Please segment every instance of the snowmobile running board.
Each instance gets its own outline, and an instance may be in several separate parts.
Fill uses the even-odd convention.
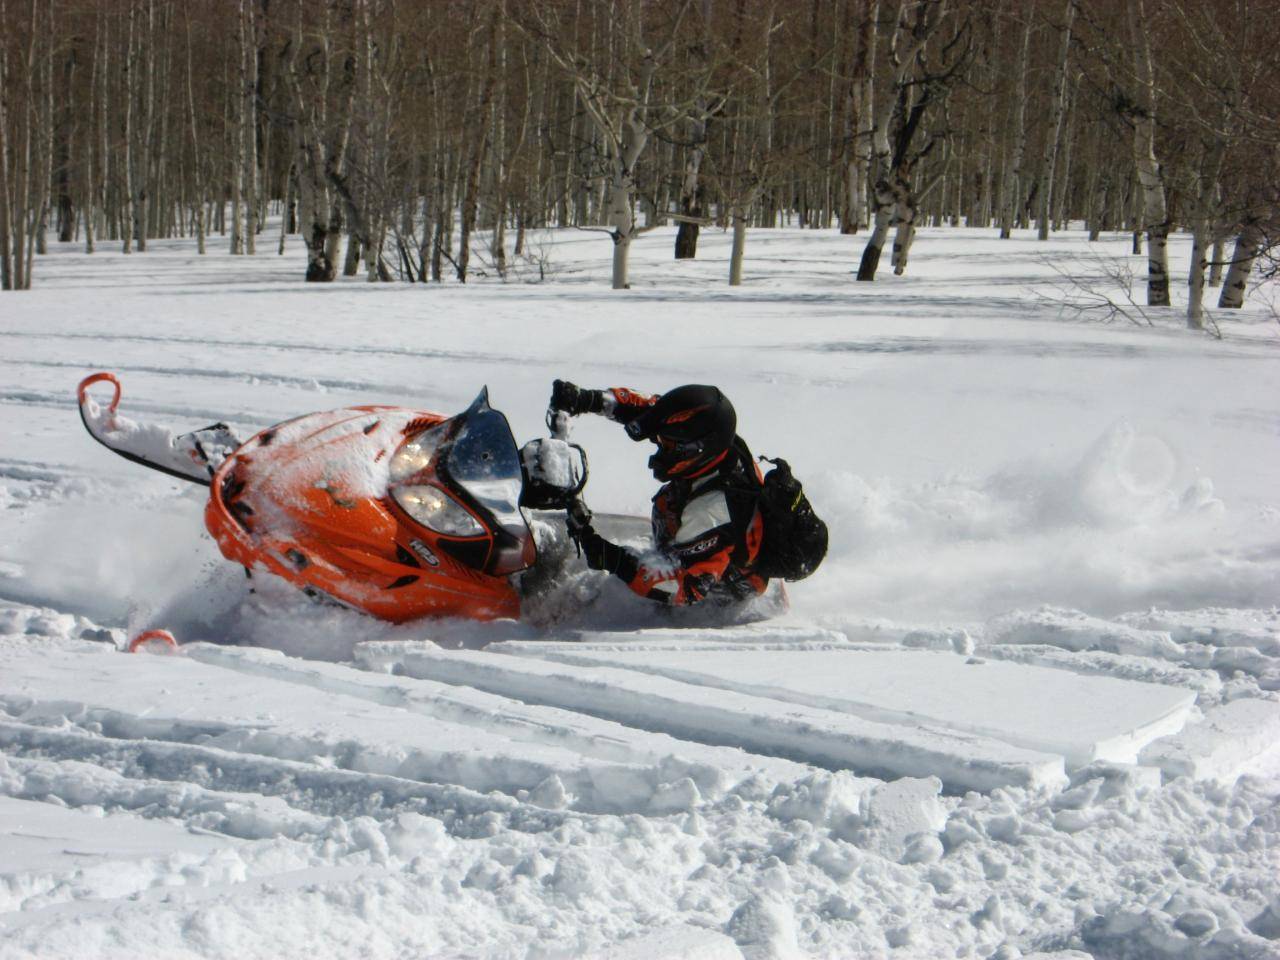
[[[225,424],[216,424],[208,428],[179,436],[157,425],[143,424],[119,415],[117,410],[121,397],[121,386],[114,374],[100,371],[85,378],[77,386],[77,397],[81,419],[90,435],[101,444],[127,460],[182,480],[208,486],[218,465],[240,443]],[[114,395],[105,410],[89,395],[88,387],[101,382],[108,382],[114,387]]]

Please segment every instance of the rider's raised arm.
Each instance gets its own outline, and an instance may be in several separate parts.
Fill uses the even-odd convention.
[[[600,414],[623,424],[631,422],[656,402],[657,396],[643,393],[624,387],[601,389],[582,388],[571,382],[557,379],[553,383],[553,387],[549,405],[552,410],[562,411],[574,416],[589,413]]]
[[[615,387],[603,392],[605,396],[603,413],[610,419],[625,424],[634,420],[657,401],[657,395],[646,394],[624,387]]]

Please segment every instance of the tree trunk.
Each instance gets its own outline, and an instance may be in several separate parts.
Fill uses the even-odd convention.
[[[1217,207],[1218,179],[1224,157],[1226,144],[1219,138],[1214,138],[1204,143],[1204,152],[1198,172],[1196,194],[1191,198],[1195,205],[1194,217],[1192,221],[1193,243],[1188,281],[1189,291],[1187,314],[1188,325],[1193,329],[1204,329],[1203,301],[1206,269],[1214,215]]]
[[[738,286],[742,284],[744,255],[747,230],[747,210],[742,207],[735,207],[731,213],[732,227],[732,244],[730,261],[729,286]]]
[[[696,108],[697,114],[690,122],[690,145],[687,150],[679,200],[679,212],[687,218],[700,218],[704,215],[703,201],[705,192],[699,180],[699,174],[707,140],[707,121],[702,112],[706,107],[700,103]],[[696,219],[680,220],[675,241],[674,257],[678,260],[696,258],[700,226]]]
[[[917,206],[911,191],[910,183],[902,178],[897,185],[897,195],[895,206],[896,231],[891,260],[895,275],[904,275],[910,250],[915,234],[915,222],[917,215]]]
[[[1009,238],[1019,218],[1025,179],[1026,129],[1025,115],[1027,95],[1027,77],[1029,62],[1030,37],[1032,32],[1033,12],[1025,9],[1024,14],[1026,20],[1021,41],[1018,65],[1018,86],[1014,93],[1014,114],[1013,125],[1014,149],[1012,161],[1005,184],[1003,209],[1001,215],[1001,238]]]
[[[193,210],[195,221],[194,228],[197,244],[197,253],[202,256],[206,254],[206,234],[202,162],[195,104],[192,53],[191,24],[189,7],[183,6],[186,13],[185,29],[186,37],[186,86],[188,114],[188,123],[192,154],[192,183],[194,194]]]
[[[72,47],[66,54],[63,66],[61,88],[63,92],[63,99],[59,109],[59,121],[56,134],[57,145],[54,175],[57,185],[58,241],[68,244],[74,240],[77,219],[72,195],[71,176],[72,159],[75,154],[74,132],[76,128],[71,121],[70,109],[77,56],[76,48]]]
[[[875,188],[876,209],[873,229],[863,252],[856,277],[857,281],[874,281],[893,216],[894,204],[894,192],[888,181],[883,179],[877,181]]]
[[[1260,224],[1255,221],[1248,221],[1237,237],[1226,279],[1218,303],[1219,308],[1240,309],[1243,305],[1248,281],[1256,259],[1261,251],[1265,236]]]
[[[1188,299],[1187,316],[1188,328],[1202,330],[1204,326],[1203,300],[1205,285],[1205,270],[1207,262],[1208,223],[1203,220],[1197,220],[1192,230],[1193,240],[1188,281]]]
[[[11,261],[12,249],[11,225],[13,212],[10,191],[9,142],[10,122],[7,105],[8,98],[0,94],[0,290],[9,291],[14,290],[14,280]],[[6,44],[0,43],[0,87],[8,88],[10,81],[8,69],[8,52]],[[3,0],[0,0],[0,20],[4,17]]]
[[[1219,231],[1215,230],[1214,234],[1211,259],[1209,271],[1209,286],[1218,288],[1222,283],[1223,269],[1225,257],[1225,239]]]
[[[243,142],[244,218],[245,223],[244,244],[245,252],[250,255],[256,254],[256,234],[258,230],[258,194],[257,171],[258,166],[256,93],[258,84],[257,67],[257,28],[253,5],[254,0],[243,0],[242,15],[242,35],[245,39],[242,54],[244,58],[241,119],[244,126],[242,137]]]
[[[342,274],[349,277],[356,276],[359,271],[359,266],[362,254],[362,245],[359,237],[352,226],[348,231],[346,252]]]
[[[1055,170],[1062,132],[1062,123],[1066,108],[1066,81],[1072,29],[1076,0],[1067,0],[1051,99],[1050,115],[1041,167],[1038,216],[1038,240],[1047,240],[1049,236]]]
[[[1158,160],[1155,155],[1155,85],[1147,23],[1142,0],[1129,0],[1128,11],[1135,69],[1139,86],[1139,107],[1134,120],[1133,153],[1142,190],[1142,225],[1148,233],[1148,304],[1152,306],[1168,306],[1170,302],[1167,245],[1169,228],[1164,185]]]
[[[124,182],[123,189],[123,208],[121,220],[122,246],[123,254],[132,253],[134,221],[134,191],[132,147],[133,133],[133,108],[136,65],[135,28],[136,4],[130,0],[127,21],[127,37],[122,89],[124,120],[123,155],[121,159]]]
[[[852,234],[868,226],[868,206],[867,189],[871,174],[872,142],[875,128],[874,105],[874,76],[876,45],[876,25],[878,20],[880,0],[862,0],[862,18],[857,34],[857,50],[851,72],[848,112],[850,117],[850,153],[845,173],[846,185],[846,206],[841,221],[841,233]]]

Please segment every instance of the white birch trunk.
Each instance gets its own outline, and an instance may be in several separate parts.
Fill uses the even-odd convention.
[[[186,31],[186,86],[188,114],[188,121],[192,151],[192,182],[195,195],[193,205],[195,220],[194,228],[197,242],[197,253],[202,256],[206,254],[206,238],[204,196],[201,153],[196,116],[192,59],[192,45],[190,16],[187,10]]]
[[[1187,312],[1187,321],[1190,328],[1199,330],[1204,328],[1204,315],[1203,300],[1205,285],[1205,278],[1214,212],[1218,193],[1217,182],[1225,152],[1225,142],[1219,138],[1215,138],[1206,145],[1198,175],[1197,191],[1194,200],[1196,207],[1192,224],[1193,242],[1188,279],[1189,294]]]
[[[1142,225],[1148,236],[1148,306],[1168,306],[1170,302],[1167,245],[1169,227],[1164,186],[1160,165],[1155,155],[1155,81],[1143,0],[1130,0],[1128,7],[1130,30],[1139,95],[1139,110],[1134,119],[1133,153],[1142,192]]]
[[[1225,238],[1216,230],[1213,241],[1208,284],[1212,287],[1217,287],[1222,284],[1223,270],[1225,258]]]
[[[1188,295],[1187,318],[1188,328],[1200,330],[1204,328],[1204,315],[1203,300],[1205,285],[1205,272],[1207,264],[1207,222],[1197,221],[1192,230],[1193,241],[1188,281]]]
[[[256,234],[258,230],[257,137],[257,28],[253,7],[253,0],[245,0],[243,13],[245,34],[248,41],[244,49],[245,62],[242,116],[244,125],[243,138],[244,153],[243,157],[245,194],[243,198],[245,209],[245,231],[244,242],[245,252],[250,255],[256,254]]]
[[[1026,124],[1025,120],[1030,41],[1033,17],[1030,11],[1024,11],[1026,22],[1021,41],[1018,65],[1018,87],[1014,94],[1013,136],[1014,140],[1013,156],[1005,184],[1003,208],[1001,218],[1001,238],[1010,238],[1012,230],[1018,223],[1025,181],[1024,168],[1026,149]]]
[[[108,122],[111,90],[111,69],[110,44],[111,18],[102,15],[102,51],[101,88],[99,110],[99,148],[98,193],[99,207],[102,217],[102,235],[106,240],[108,231],[109,199],[109,187],[112,169]]]
[[[859,5],[863,17],[856,35],[856,52],[853,60],[848,99],[849,126],[847,132],[850,144],[844,177],[846,204],[841,220],[841,233],[852,234],[868,226],[868,188],[875,121],[873,76],[875,61],[876,29],[880,0],[863,0]]]
[[[732,213],[732,242],[730,262],[729,281],[730,286],[741,286],[743,275],[743,264],[747,231],[747,213],[742,207],[735,207]]]
[[[132,126],[134,74],[136,65],[135,30],[136,5],[130,0],[127,24],[126,57],[124,67],[123,99],[124,123],[122,170],[124,181],[124,208],[122,214],[122,250],[126,255],[132,252],[134,213],[134,195],[132,151],[133,130]]]
[[[635,227],[633,200],[635,182],[630,170],[623,161],[615,159],[609,189],[609,210],[610,220],[614,228],[612,236],[613,242],[611,285],[614,290],[629,289],[629,250]]]
[[[133,145],[131,156],[133,161],[132,182],[134,197],[132,209],[134,245],[137,252],[146,252],[151,189],[150,180],[149,159],[155,110],[154,103],[154,45],[155,33],[154,0],[146,0],[146,14],[145,37],[138,43],[134,74],[141,70],[142,77],[138,82],[139,102],[139,113],[136,126],[137,143]]]
[[[95,118],[100,96],[99,83],[101,64],[99,53],[102,25],[102,16],[100,12],[95,15],[95,30],[92,48],[92,62],[89,87],[88,116],[84,137],[84,173],[83,192],[84,202],[85,250],[86,254],[93,254],[95,250],[94,228],[96,183],[93,174],[93,147],[95,136]]]
[[[10,196],[9,137],[9,120],[6,97],[0,95],[0,290],[10,291],[14,289],[14,279],[12,271],[12,204]],[[7,44],[0,44],[0,86],[9,84]],[[0,0],[0,22],[7,22],[4,0]]]
[[[1043,241],[1049,238],[1056,161],[1059,153],[1063,122],[1066,108],[1067,70],[1076,0],[1067,0],[1051,99],[1051,110],[1040,174],[1040,189],[1038,199],[1038,238]]]
[[[1243,306],[1249,278],[1252,272],[1253,266],[1264,242],[1264,234],[1259,224],[1254,221],[1245,224],[1236,240],[1233,254],[1218,304],[1219,308],[1238,309]]]
[[[245,151],[245,88],[247,84],[247,40],[245,22],[246,16],[245,7],[247,0],[241,0],[237,5],[237,18],[238,58],[235,69],[235,87],[239,92],[239,96],[232,97],[227,109],[230,114],[229,121],[232,131],[231,155],[229,165],[232,194],[231,199],[231,220],[230,251],[231,255],[243,255],[245,251],[243,224],[243,206],[245,179],[244,155]]]

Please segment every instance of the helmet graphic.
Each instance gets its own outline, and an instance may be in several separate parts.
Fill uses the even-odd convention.
[[[658,449],[648,462],[656,479],[694,478],[701,475],[720,463],[734,440],[736,429],[736,414],[731,403],[716,386],[686,385],[663,394],[656,403],[627,425],[627,432],[636,440],[647,439],[657,444]]]

